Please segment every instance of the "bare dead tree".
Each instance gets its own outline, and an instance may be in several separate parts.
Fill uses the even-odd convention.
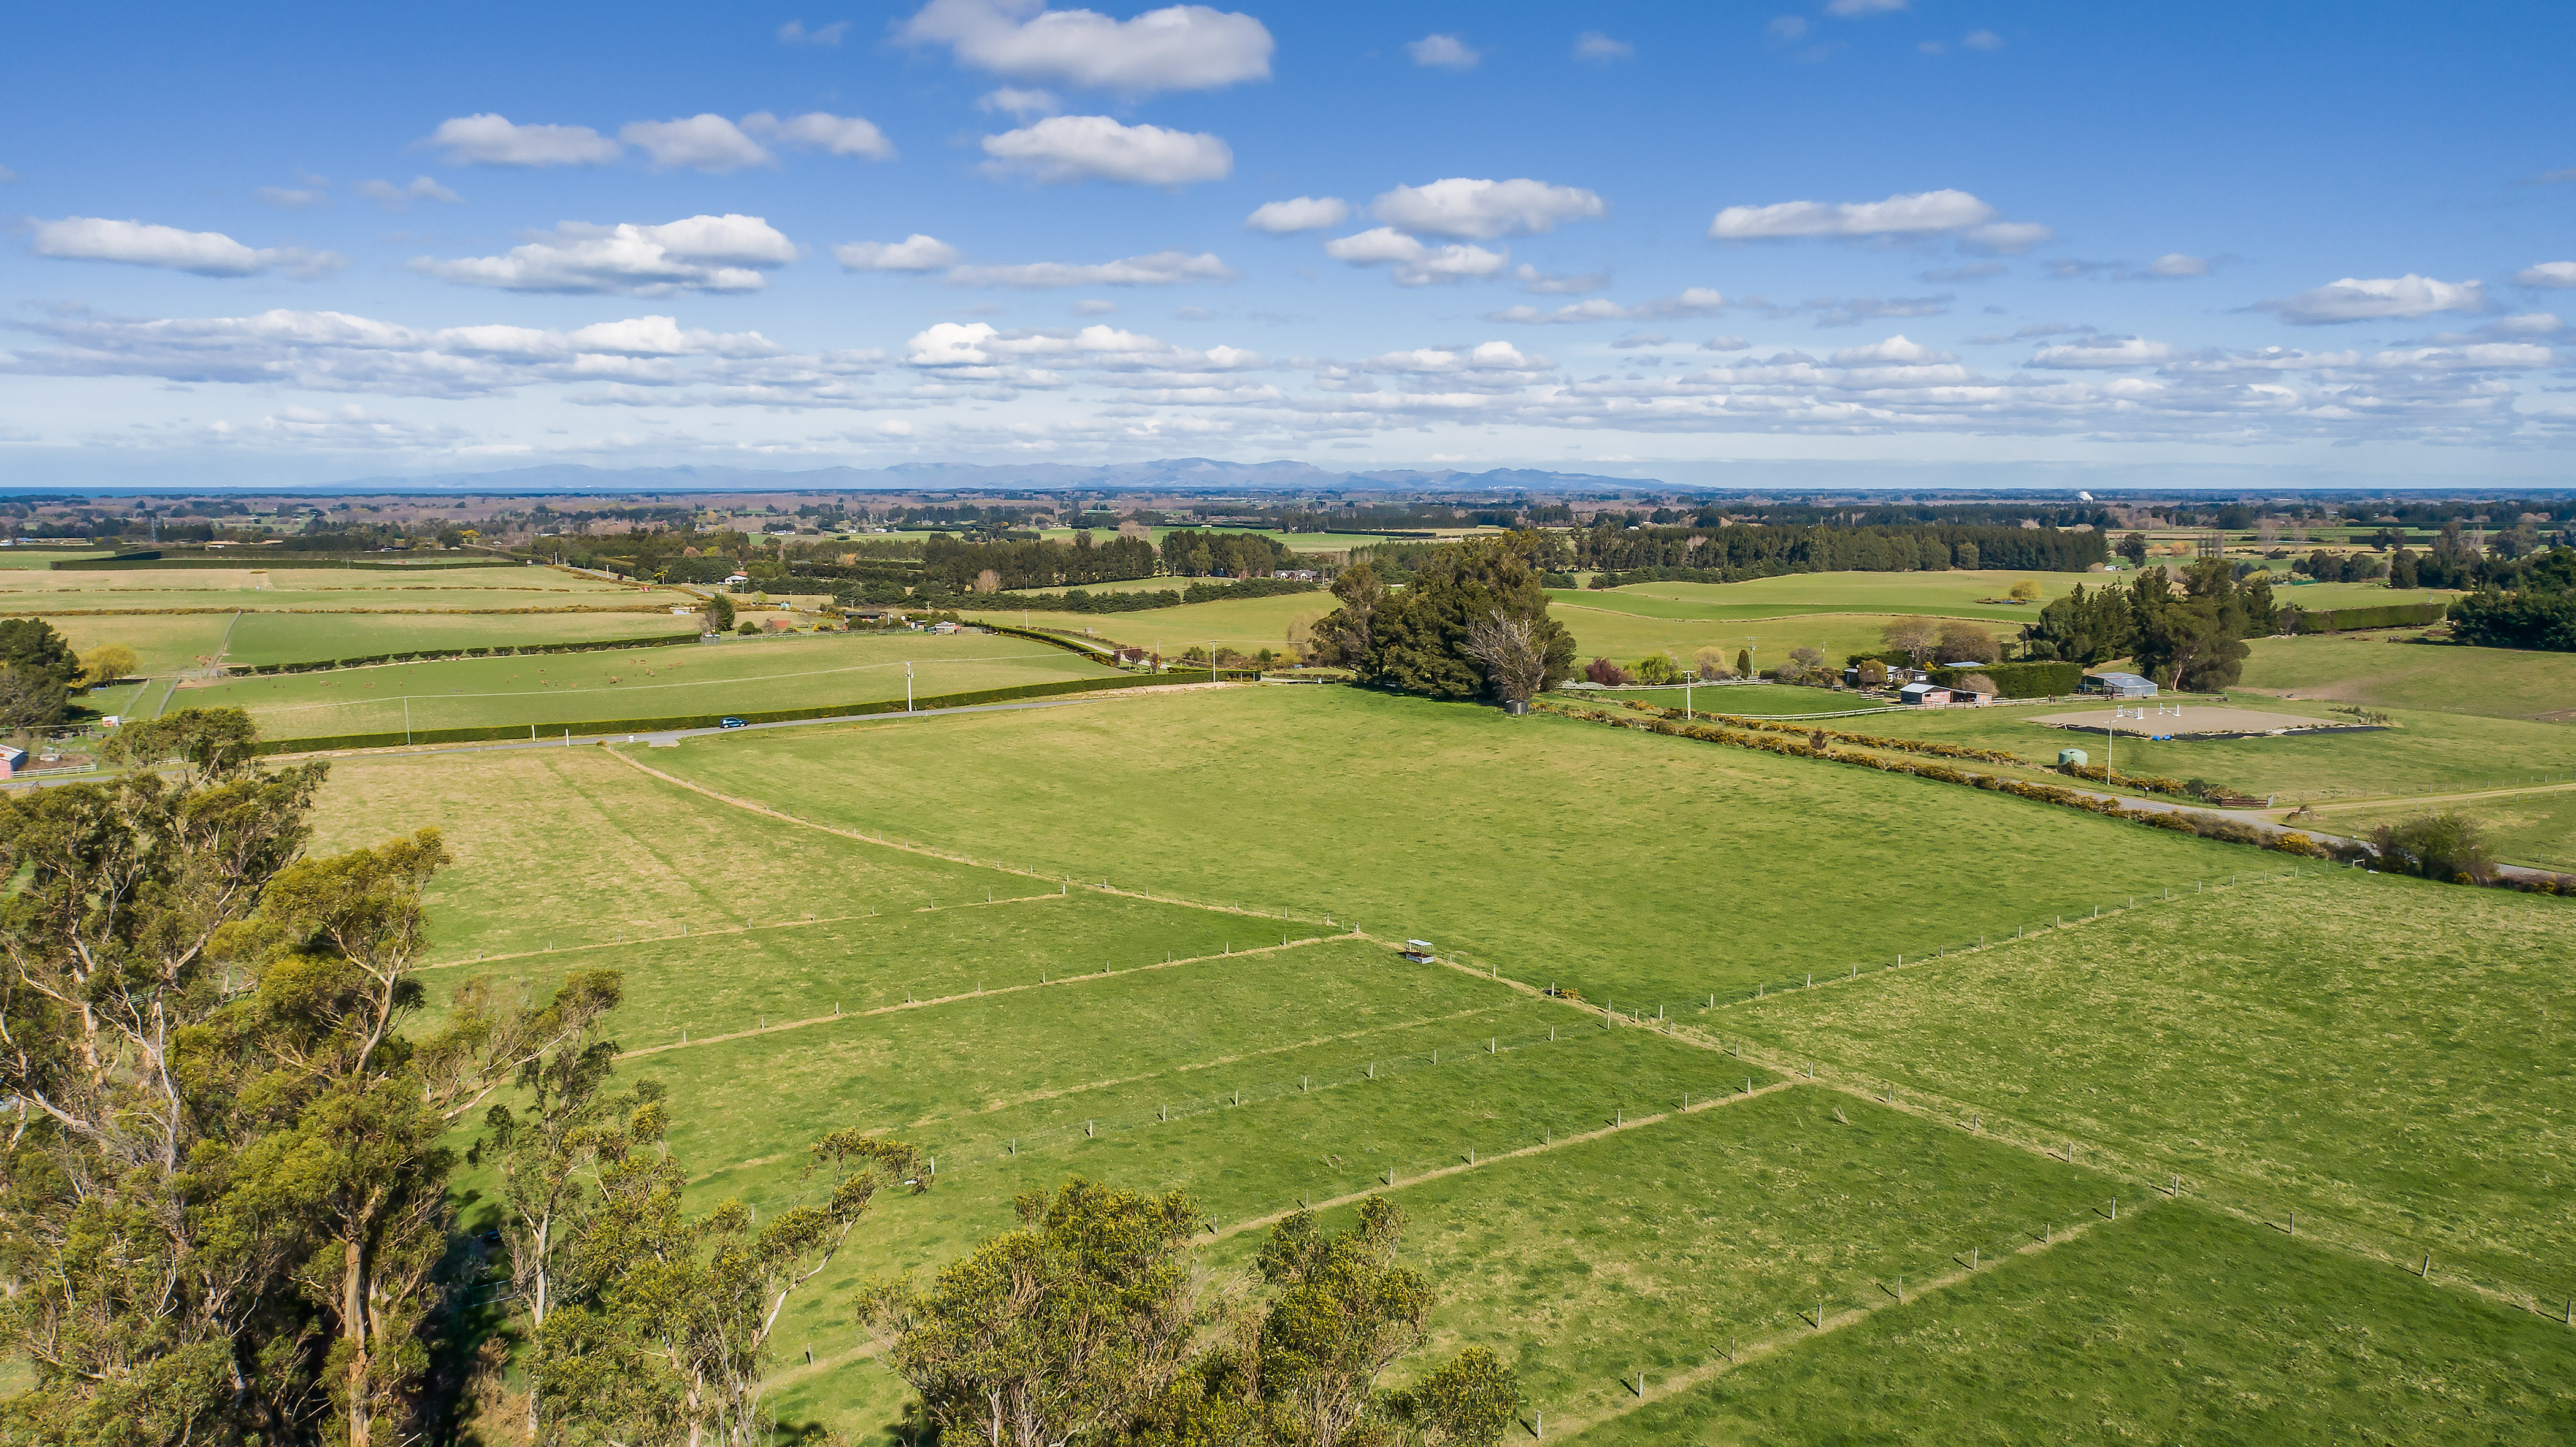
[[[1464,650],[1485,667],[1496,693],[1509,702],[1525,702],[1546,686],[1546,647],[1533,621],[1511,615],[1498,608],[1470,627]]]

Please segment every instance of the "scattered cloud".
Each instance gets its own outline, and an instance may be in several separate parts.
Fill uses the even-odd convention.
[[[1837,366],[1914,365],[1954,362],[1956,358],[1953,354],[1924,346],[1899,333],[1876,343],[1840,349],[1832,354],[1832,360]]]
[[[1946,189],[1920,193],[1894,195],[1882,201],[1861,203],[1786,202],[1757,206],[1730,206],[1718,212],[1709,229],[1711,239],[1730,240],[1820,236],[1831,237],[1903,236],[1963,232],[1993,222],[1995,208],[1966,191]]]
[[[265,204],[281,209],[294,210],[314,209],[328,205],[327,191],[321,187],[286,188],[273,186],[258,188],[254,193],[255,198]]]
[[[1126,125],[1105,116],[1056,116],[983,140],[985,174],[996,178],[1017,177],[1044,184],[1094,179],[1132,184],[1172,187],[1223,179],[1232,172],[1232,152],[1217,135],[1179,131],[1148,124]]]
[[[2115,261],[2091,261],[2070,257],[2049,258],[2042,266],[2042,274],[2049,280],[2070,280],[2117,271],[2124,267],[2126,263]]]
[[[2089,369],[2134,367],[2160,364],[2174,359],[2177,350],[2169,344],[2135,337],[2090,339],[2082,342],[2041,347],[2035,352],[2028,366],[2050,369]]]
[[[1609,271],[1578,274],[1551,274],[1542,272],[1535,266],[1525,263],[1515,270],[1514,275],[1524,292],[1543,295],[1581,295],[1606,289],[1610,282]]]
[[[20,179],[19,174],[4,165],[0,165],[0,184],[12,183]]]
[[[1689,288],[1673,296],[1654,299],[1631,305],[1621,305],[1599,297],[1550,309],[1521,305],[1485,314],[1488,321],[1521,324],[1565,324],[1604,321],[1631,321],[1715,315],[1727,305],[1725,296],[1710,288]]]
[[[1394,278],[1400,285],[1415,286],[1488,277],[1500,271],[1508,263],[1508,255],[1465,244],[1434,247],[1390,227],[1380,227],[1324,243],[1325,254],[1355,266],[1392,265]]]
[[[1863,297],[1818,299],[1804,303],[1802,309],[1816,313],[1818,327],[1836,327],[1856,325],[1864,321],[1948,315],[1953,297],[1943,294],[1937,296],[1881,298]]]
[[[913,233],[900,243],[854,242],[835,247],[833,254],[845,270],[917,273],[944,269],[956,265],[961,253],[953,246],[923,233]]]
[[[740,124],[744,131],[794,149],[816,151],[835,156],[857,156],[872,160],[894,159],[895,149],[877,126],[863,118],[811,112],[782,120],[765,111],[745,116]]]
[[[410,264],[417,271],[457,283],[526,292],[603,293],[656,296],[682,291],[741,292],[763,288],[767,272],[795,259],[795,245],[759,216],[701,215],[659,225],[621,224],[607,227],[569,222],[500,256],[443,260],[423,257]]]
[[[1087,299],[1076,302],[1074,309],[1080,315],[1105,315],[1115,313],[1118,309],[1116,304],[1103,299]]]
[[[2209,260],[2177,252],[2166,254],[2149,263],[2140,274],[2146,278],[2169,279],[2183,279],[2205,277],[2211,274],[2212,264]]]
[[[354,189],[359,196],[374,202],[387,211],[406,211],[417,200],[432,200],[449,204],[459,204],[463,200],[455,191],[424,175],[419,175],[406,185],[397,186],[387,180],[373,179],[361,182]]]
[[[812,387],[814,379],[869,370],[882,354],[843,353],[812,355],[785,367],[786,353],[757,332],[721,333],[683,328],[667,315],[626,318],[561,331],[497,324],[423,330],[345,313],[274,310],[249,317],[131,320],[80,314],[53,318],[32,328],[55,342],[54,350],[8,359],[7,370],[57,375],[148,376],[189,383],[282,384],[313,391],[457,398],[506,395],[533,383],[606,383],[658,388],[717,378],[796,372]]]
[[[853,27],[851,22],[843,20],[808,28],[800,21],[792,20],[780,26],[775,33],[778,42],[786,45],[837,48]]]
[[[1445,375],[1497,371],[1531,375],[1552,368],[1555,364],[1545,356],[1521,353],[1512,343],[1491,340],[1471,348],[1425,348],[1388,352],[1358,364],[1355,370],[1423,375]]]
[[[1633,58],[1635,51],[1633,43],[1614,39],[1599,31],[1585,31],[1577,36],[1572,49],[1572,58],[1578,61],[1597,63],[1606,63]]]
[[[976,103],[978,109],[987,113],[1007,114],[1024,122],[1034,117],[1053,116],[1061,111],[1061,99],[1049,90],[1035,88],[1002,87],[979,97]]]
[[[175,270],[211,277],[245,277],[277,272],[308,279],[345,266],[345,259],[329,251],[313,252],[291,247],[252,248],[222,233],[189,231],[139,221],[76,217],[33,223],[29,249],[36,255],[60,259],[102,261]]]
[[[2348,278],[2281,300],[2261,303],[2259,309],[2275,311],[2283,320],[2296,325],[2322,325],[2385,319],[2411,319],[2448,311],[2484,311],[2486,304],[2481,282],[2452,283],[2410,273],[2402,277],[2373,279]]]
[[[1197,306],[1186,306],[1175,310],[1170,314],[1176,319],[1185,321],[1202,322],[1214,319],[1216,313],[1208,308]]]
[[[1915,273],[1916,279],[1931,284],[1955,284],[1985,280],[2003,273],[2009,269],[2000,262],[1989,260],[1965,264],[1957,267],[1932,269]]]
[[[1607,206],[1595,192],[1523,178],[1505,180],[1446,178],[1418,187],[1400,185],[1376,197],[1370,208],[1375,217],[1407,232],[1474,240],[1552,231],[1560,222],[1601,217]]]
[[[997,266],[961,266],[950,271],[947,279],[956,286],[1037,289],[1089,286],[1162,286],[1233,281],[1239,274],[1213,254],[1170,250],[1097,264],[1074,264],[1047,262]]]
[[[2560,289],[2576,287],[2576,262],[2560,261],[2539,264],[2525,268],[2513,274],[2511,280],[2518,285],[2541,288]]]
[[[1830,0],[1825,9],[1828,14],[1841,18],[1855,18],[1906,10],[1910,0]]]
[[[1700,344],[1702,350],[1718,352],[1740,351],[1748,348],[1751,344],[1741,335],[1726,334],[1712,337]]]
[[[1994,31],[1986,29],[1979,29],[1969,33],[1961,42],[1965,48],[1989,52],[2002,49],[2005,43],[2002,37]]]
[[[1611,349],[1627,350],[1666,346],[1670,339],[1660,334],[1648,332],[1636,332],[1619,337],[1608,344]]]
[[[448,119],[420,144],[441,149],[449,163],[523,167],[544,167],[603,164],[615,160],[623,151],[618,143],[585,126],[517,125],[495,112]]]
[[[1347,220],[1351,213],[1350,205],[1339,197],[1300,197],[1266,203],[1259,207],[1246,218],[1244,225],[1248,229],[1279,235],[1338,226]]]
[[[1476,67],[1482,59],[1481,53],[1465,43],[1460,35],[1453,33],[1434,33],[1406,44],[1404,48],[1417,66],[1464,71]]]
[[[2036,223],[1995,222],[1969,228],[1960,234],[1961,243],[1971,250],[1996,255],[2020,255],[2037,245],[2055,238],[2053,228]]]
[[[1201,5],[1172,5],[1122,22],[1088,9],[1050,10],[1042,0],[933,0],[896,31],[904,43],[946,45],[960,63],[1015,79],[1052,82],[1131,95],[1180,90],[1206,90],[1269,77],[1274,40],[1258,19]]]
[[[1775,42],[1784,43],[1793,42],[1804,37],[1809,31],[1809,22],[1803,17],[1792,15],[1782,15],[1772,20],[1766,28],[1766,35]]]
[[[620,130],[619,139],[646,152],[654,170],[687,169],[716,174],[777,164],[774,155],[744,132],[734,121],[710,112],[667,121],[630,123]]]

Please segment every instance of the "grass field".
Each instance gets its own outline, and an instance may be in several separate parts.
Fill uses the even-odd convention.
[[[2576,1430],[2576,1336],[2559,1323],[2470,1298],[2181,1203],[2148,1210],[1924,1298],[1631,1411],[1579,1435],[1581,1445],[1950,1442],[1978,1447],[2078,1441],[2280,1444],[2536,1444],[2565,1442]]]
[[[2518,793],[2450,799],[2437,797],[2415,802],[2338,807],[2331,804],[2320,806],[2321,820],[2316,827],[2337,833],[2366,836],[2376,825],[2397,823],[2435,810],[2463,812],[2485,824],[2502,860],[2576,873],[2576,788],[2551,788]]]
[[[2306,878],[2155,904],[2066,931],[1819,990],[1720,1005],[1705,1027],[1955,1102],[1976,1102],[2049,1138],[2062,1135],[2119,1152],[2151,1177],[2178,1171],[2192,1188],[2271,1213],[2299,1212],[2302,1231],[2347,1229],[2393,1257],[2430,1249],[2438,1261],[2572,1294],[2576,1224],[2562,1208],[2576,1130],[2575,904],[2343,870]]]
[[[2247,689],[2297,694],[2301,698],[2519,719],[2556,714],[2565,722],[2576,712],[2576,654],[2522,651],[2415,643],[2412,634],[2389,632],[2253,640],[2242,682]]]
[[[824,634],[558,655],[429,661],[317,673],[234,679],[183,686],[172,706],[246,707],[268,737],[285,738],[518,723],[650,718],[881,701],[906,697],[908,661],[914,697],[923,697],[1077,678],[1114,676],[1116,671],[1063,649],[1014,637],[906,634]]]
[[[232,615],[199,614],[170,616],[143,615],[56,617],[48,621],[81,654],[114,643],[134,649],[143,672],[155,676],[211,664],[234,620]]]
[[[2299,797],[2451,790],[2502,780],[2576,773],[2576,727],[2516,719],[2390,709],[2394,728],[2237,739],[2121,739],[2111,751],[2120,773],[2208,780],[2255,796],[2281,795],[2284,808]],[[2105,756],[2102,737],[2033,723],[2035,718],[2069,711],[2061,702],[1990,706],[1976,709],[1913,709],[1872,714],[1828,727],[2003,750],[2039,764],[2052,763],[2062,747],[2084,748],[2098,765]],[[1713,711],[1786,714],[1837,706],[1866,706],[1867,700],[1827,691],[1773,688],[1754,698],[1750,689],[1699,693],[1693,703]],[[2283,701],[2238,692],[2233,699],[2266,711],[2350,724],[2331,704],[2306,699]],[[1678,709],[1682,700],[1675,690],[1611,693]]]
[[[699,1209],[730,1193],[767,1212],[801,1198],[801,1148],[837,1124],[891,1130],[939,1158],[935,1190],[881,1203],[842,1261],[787,1311],[777,1389],[783,1423],[884,1442],[905,1395],[859,1335],[854,1298],[869,1280],[933,1269],[1010,1222],[1010,1197],[1080,1173],[1135,1189],[1188,1188],[1224,1234],[1199,1249],[1219,1277],[1241,1270],[1275,1212],[1382,1189],[1411,1216],[1406,1256],[1438,1289],[1431,1344],[1397,1379],[1472,1341],[1516,1363],[1550,1430],[1602,1441],[1877,1440],[1956,1420],[1963,1441],[2088,1440],[2115,1426],[2167,1438],[2505,1440],[2568,1409],[2564,1329],[2460,1295],[2459,1272],[2541,1275],[2575,1243],[2561,1212],[2568,1090],[2565,902],[2342,874],[2154,904],[2028,942],[1712,1011],[1698,989],[1952,937],[1984,912],[2002,922],[2122,900],[2127,875],[2224,876],[2277,858],[1927,783],[1661,738],[1339,690],[1270,688],[1145,697],[1044,710],[714,738],[633,758],[809,817],[954,849],[973,864],[849,838],[690,793],[591,747],[337,761],[314,847],[330,850],[437,823],[459,861],[432,886],[436,994],[481,971],[540,988],[576,965],[625,971],[621,1077],[667,1082]],[[1635,1027],[1512,988],[1548,978],[1667,1000],[1677,1033]],[[1507,978],[1405,962],[1383,943],[1336,936],[1355,921],[1381,940],[1424,932]],[[2435,1249],[2434,1282],[2320,1249],[2387,1237]],[[2088,1220],[2087,1234],[1924,1293],[1971,1246],[1985,1261]],[[2298,1209],[2299,1237],[2205,1216],[2194,1200]],[[1063,886],[1055,872],[1257,911],[1238,914]],[[1844,1093],[1862,1069],[1902,1081],[1907,1111]],[[2137,1211],[2143,1175],[2183,1171],[2190,1198]],[[1724,1052],[1730,1033],[1765,1060],[1820,1060],[1812,1085]],[[1796,1320],[1817,1307],[1879,1310],[1820,1335]],[[2043,1133],[2085,1142],[2074,1166],[2029,1147]],[[1746,1366],[1696,1383],[1740,1339]],[[1951,1122],[1947,1104],[1983,1110],[1984,1133]]]
[[[1593,997],[1682,996],[1775,978],[1804,962],[1912,953],[2156,885],[2239,869],[2237,850],[1993,794],[1547,718],[1335,689],[1268,687],[954,719],[694,740],[650,755],[652,765],[750,798],[802,797],[815,819],[983,854],[1000,848],[1038,868],[1206,902],[1326,912],[1385,936],[1422,935],[1525,979],[1565,981]],[[865,770],[870,789],[817,792],[798,783]]]
[[[388,607],[436,609],[547,607],[626,602],[687,602],[676,590],[640,589],[551,568],[512,566],[418,572],[284,567],[273,568],[15,572],[0,574],[0,612],[46,612],[76,608],[136,609],[206,607],[266,609]]]

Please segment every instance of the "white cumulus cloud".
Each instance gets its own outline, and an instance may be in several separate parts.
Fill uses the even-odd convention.
[[[447,119],[421,144],[442,149],[451,163],[530,167],[602,164],[616,159],[622,152],[619,143],[583,126],[517,125],[495,112]]]
[[[781,44],[838,47],[852,28],[852,22],[844,20],[808,28],[800,21],[792,20],[780,26],[775,33]]]
[[[1213,89],[1268,77],[1274,39],[1257,18],[1201,5],[1173,5],[1121,21],[1088,9],[1051,10],[1040,0],[933,0],[897,30],[908,43],[946,45],[959,62],[1003,76],[1139,95],[1160,91]]]
[[[1239,274],[1211,253],[1192,254],[1176,249],[1095,264],[1042,263],[959,267],[949,272],[948,281],[960,286],[1035,289],[1102,285],[1125,286],[1168,285],[1231,281]]]
[[[845,269],[855,271],[926,272],[954,266],[961,256],[956,247],[925,234],[913,233],[900,243],[854,242],[835,247],[834,256]]]
[[[1509,255],[1466,244],[1455,244],[1436,248],[1390,227],[1380,227],[1324,243],[1325,254],[1355,266],[1392,265],[1394,278],[1399,284],[1414,286],[1487,277],[1499,272],[1507,263]]]
[[[1729,240],[1811,236],[1852,237],[1960,232],[1994,221],[1995,208],[1966,191],[1946,189],[1927,192],[1895,195],[1881,201],[1858,203],[1795,201],[1756,206],[1730,206],[1717,213],[1708,232],[1712,239]]]
[[[1472,69],[1481,62],[1481,54],[1466,43],[1460,35],[1453,33],[1435,33],[1407,43],[1405,49],[1418,66],[1458,70]]]
[[[1633,43],[1614,39],[1599,31],[1584,31],[1576,37],[1571,56],[1578,61],[1602,63],[1633,58],[1635,51]]]
[[[2053,228],[2037,223],[1994,222],[1969,228],[1960,234],[1962,242],[1972,250],[1991,254],[2020,255],[2036,245],[2054,239]]]
[[[1899,334],[1872,344],[1840,349],[1831,354],[1833,362],[1840,366],[1919,365],[1951,362],[1956,360],[1952,354],[1925,346]]]
[[[683,168],[718,174],[753,167],[776,165],[775,157],[731,120],[710,112],[658,122],[633,122],[621,128],[620,140],[647,153],[655,170]]]
[[[788,147],[839,156],[857,156],[873,160],[893,159],[896,151],[878,126],[863,118],[811,112],[783,120],[765,111],[745,116],[740,123],[743,131]]]
[[[1606,203],[1593,191],[1522,178],[1506,180],[1444,178],[1420,187],[1398,186],[1376,197],[1370,209],[1377,218],[1405,231],[1472,240],[1487,240],[1508,235],[1548,232],[1563,221],[1596,218],[1606,213]]]
[[[346,261],[333,252],[311,252],[296,248],[252,248],[222,233],[189,231],[136,221],[75,216],[33,224],[29,249],[37,255],[61,259],[104,261],[177,270],[204,276],[241,277],[280,271],[309,278],[341,267]]]
[[[1339,197],[1300,197],[1266,203],[1250,214],[1244,222],[1245,228],[1277,235],[1337,226],[1347,220],[1351,211],[1350,205]]]
[[[518,291],[658,295],[681,291],[735,292],[757,290],[765,284],[765,272],[794,260],[795,246],[761,217],[701,215],[658,225],[621,224],[609,227],[563,222],[554,232],[497,256],[451,260],[417,259],[411,266],[423,273],[459,283]]]
[[[978,109],[990,113],[1008,114],[1025,122],[1031,118],[1058,114],[1062,108],[1060,100],[1053,92],[1038,88],[1002,87],[979,97],[976,103]]]
[[[2165,279],[2184,279],[2208,276],[2213,268],[2207,259],[2180,253],[2167,253],[2147,265],[2142,274],[2147,277]]]
[[[2263,306],[2295,325],[2316,325],[2387,319],[2412,319],[2447,311],[2477,312],[2486,307],[2482,284],[2476,281],[2454,283],[2410,273],[2402,277],[2369,279],[2347,278]]]
[[[2518,285],[2556,289],[2576,288],[2576,261],[2560,261],[2537,264],[2514,273],[2511,279]]]
[[[1497,340],[1483,343],[1469,349],[1441,348],[1421,348],[1384,353],[1361,364],[1367,371],[1421,374],[1439,374],[1480,371],[1532,372],[1554,367],[1553,361],[1541,355],[1521,353],[1512,343]]]
[[[2036,351],[2029,364],[2034,367],[2056,369],[2114,368],[2153,365],[2171,360],[2176,354],[2175,349],[2167,343],[2132,337],[2094,340],[2042,347]]]
[[[1487,320],[1515,323],[1573,323],[1617,320],[1626,321],[1714,315],[1726,306],[1725,296],[1715,289],[1694,287],[1672,296],[1626,306],[1599,297],[1550,309],[1520,305],[1487,314]]]
[[[1909,0],[1831,0],[1826,7],[1827,13],[1842,18],[1853,18],[1901,11],[1908,8]]]
[[[1225,142],[1212,134],[1187,132],[1146,124],[1126,125],[1106,116],[1056,116],[998,135],[985,137],[981,145],[990,158],[982,167],[990,177],[1023,177],[1043,184],[1095,179],[1134,184],[1171,187],[1222,179],[1231,173],[1233,155]]]
[[[406,185],[398,186],[383,179],[373,179],[359,183],[355,188],[356,193],[389,211],[406,211],[415,200],[432,200],[452,204],[461,203],[462,199],[455,191],[422,174]]]

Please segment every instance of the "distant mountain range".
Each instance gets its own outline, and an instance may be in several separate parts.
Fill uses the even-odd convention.
[[[1666,489],[1662,481],[1526,469],[1338,472],[1299,462],[1238,463],[1187,458],[1092,466],[1047,463],[1001,464],[908,463],[874,470],[841,466],[799,471],[697,466],[609,469],[559,463],[492,472],[358,478],[292,488],[304,492],[436,492],[539,493],[742,491],[746,492],[983,490],[1067,490],[1170,491],[1190,490],[1305,491],[1340,488],[1531,493]]]

